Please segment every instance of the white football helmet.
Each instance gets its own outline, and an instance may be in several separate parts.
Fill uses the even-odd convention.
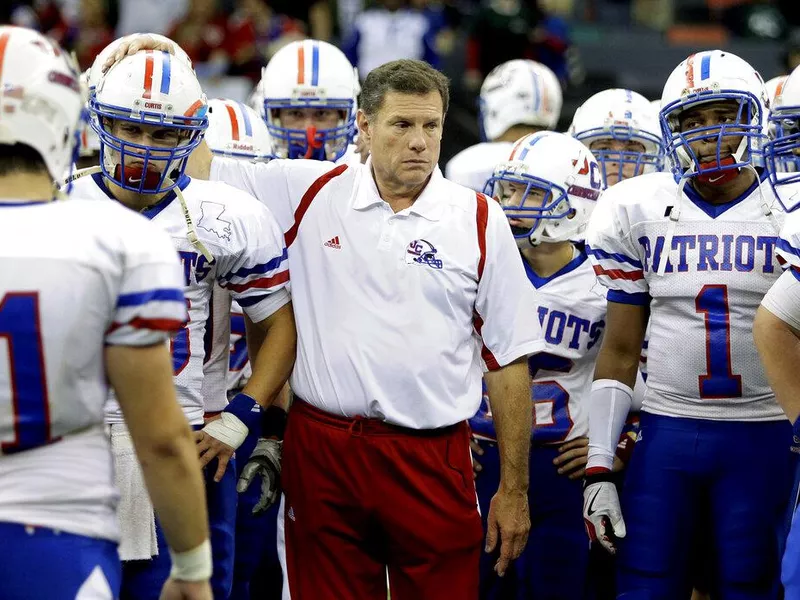
[[[592,149],[593,154],[599,162],[604,182],[609,186],[627,178],[661,170],[663,165],[664,149],[661,136],[658,113],[647,99],[634,91],[623,89],[610,89],[595,94],[583,103],[577,110],[569,130],[570,134],[591,149],[594,142],[605,141],[635,142],[642,146],[642,151],[611,149]]]
[[[355,119],[357,108],[357,96],[360,90],[357,72],[341,50],[328,43],[311,39],[289,43],[278,51],[263,69],[260,85],[262,91],[265,117],[276,155],[282,158],[305,158],[334,161],[343,156],[355,133]],[[301,109],[326,108],[338,110],[340,117],[336,127],[319,131],[312,127],[305,130],[288,128],[282,125],[279,110],[289,108]]]
[[[773,78],[765,82],[765,86],[767,90],[767,96],[770,102],[770,107],[774,106],[777,97],[781,94],[786,81],[789,75],[782,75]]]
[[[563,101],[561,86],[555,74],[546,66],[531,60],[515,59],[495,67],[486,77],[481,87],[479,102],[480,106],[480,122],[484,141],[494,141],[514,125],[526,125],[551,130],[555,128],[559,119]]]
[[[54,42],[35,31],[23,27],[0,26],[0,42],[4,48],[5,59],[0,66],[0,144],[7,145],[21,144],[33,148],[41,157],[53,180],[60,180],[76,160],[79,142],[78,135],[84,119],[85,89],[80,83],[80,76],[75,61]]]
[[[787,77],[776,95],[769,117],[770,140],[765,146],[765,161],[770,183],[786,211],[793,211],[800,207],[800,187],[796,184],[800,183],[800,66]]]
[[[266,121],[264,102],[263,80],[259,80],[258,84],[255,86],[247,100],[247,105],[255,111],[256,111],[262,120]]]
[[[153,194],[168,191],[177,185],[185,170],[188,157],[201,141],[208,123],[206,98],[192,69],[167,51],[145,51],[127,56],[113,66],[100,80],[90,99],[90,109],[92,124],[101,141],[100,163],[104,175],[120,187],[142,194]],[[153,126],[178,132],[173,146],[166,143],[136,143],[127,141],[113,132],[116,121]]]
[[[222,156],[246,159],[256,161],[267,161],[273,156],[271,140],[265,123],[253,109],[239,102],[225,99],[213,99],[208,101],[208,128],[205,134],[205,139],[212,152]]]
[[[89,71],[88,84],[89,92],[92,92],[103,75],[102,68],[107,59],[114,53],[122,42],[129,41],[138,36],[143,35],[147,35],[159,42],[167,42],[172,44],[175,50],[174,57],[183,62],[191,69],[193,69],[192,61],[186,52],[175,42],[169,38],[160,34],[150,33],[145,34],[135,33],[118,38],[106,46],[96,57]]]
[[[499,200],[511,224],[512,231],[520,248],[534,247],[542,243],[552,243],[582,238],[596,202],[604,188],[598,164],[588,147],[566,134],[543,131],[525,136],[514,144],[508,160],[498,164],[484,191]],[[539,199],[529,196],[538,190],[543,197]]]
[[[678,177],[697,176],[712,183],[726,180],[747,166],[763,166],[763,145],[766,140],[766,111],[768,104],[767,92],[762,78],[750,64],[730,52],[719,50],[712,50],[693,54],[677,66],[669,77],[664,87],[660,117],[667,154],[670,158],[674,174]],[[689,109],[705,103],[736,102],[739,108],[737,122],[696,128],[680,132],[680,114]],[[716,158],[701,163],[689,143],[708,138],[717,138]],[[723,155],[725,137],[740,137],[741,141],[732,155]]]

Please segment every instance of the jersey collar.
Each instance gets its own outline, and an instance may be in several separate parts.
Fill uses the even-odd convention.
[[[156,204],[150,206],[139,213],[149,219],[153,219],[171,203],[176,197],[175,187],[173,188]],[[117,201],[116,197],[112,193],[106,184],[103,174],[99,172],[91,175],[98,187],[112,200]],[[184,191],[192,179],[184,174],[178,179],[176,187]]]
[[[441,195],[441,184],[444,178],[439,167],[435,166],[430,179],[420,195],[409,208],[403,210],[396,214],[408,214],[412,213],[431,221],[438,221],[442,215],[443,205]],[[377,186],[372,173],[372,162],[370,157],[362,167],[360,172],[361,182],[356,193],[353,203],[354,210],[365,210],[376,205],[388,205],[380,196]]]
[[[583,245],[575,244],[578,254],[572,260],[559,270],[548,277],[539,277],[521,253],[520,257],[522,261],[527,275],[534,287],[538,289],[550,282],[573,271],[583,264],[587,260],[588,256]]]
[[[706,201],[695,191],[690,182],[684,186],[684,192],[687,198],[710,217],[713,219],[719,216],[731,208],[737,205],[750,196],[756,189],[760,185],[767,179],[768,175],[766,170],[760,170],[758,179],[746,190],[738,197],[731,201],[723,204],[714,204]]]

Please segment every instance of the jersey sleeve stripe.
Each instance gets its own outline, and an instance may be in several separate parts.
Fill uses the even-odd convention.
[[[246,290],[255,288],[262,289],[277,286],[286,282],[289,280],[289,270],[284,270],[270,277],[255,279],[246,283],[241,284],[227,283],[221,284],[222,287],[233,292],[242,292]]]
[[[795,278],[799,281],[800,281],[800,268],[799,268],[795,266],[791,266],[790,271]]]
[[[783,238],[778,238],[776,244],[777,248],[789,254],[791,254],[797,257],[800,257],[800,251]]]
[[[288,252],[286,248],[283,248],[282,254],[272,259],[265,263],[256,265],[252,267],[243,267],[233,273],[229,273],[222,276],[221,279],[228,281],[234,277],[243,279],[254,274],[264,274],[278,268],[282,262],[288,259]]]
[[[645,306],[649,304],[651,299],[650,295],[645,292],[640,292],[630,293],[618,290],[609,289],[607,293],[607,300],[613,302],[632,305]]]
[[[270,294],[260,294],[258,295],[249,296],[237,298],[238,303],[242,308],[246,308],[257,304],[265,300]]]
[[[106,333],[108,334],[123,327],[130,327],[136,329],[147,329],[166,332],[171,332],[180,330],[184,325],[183,321],[172,319],[150,319],[137,317],[126,323],[112,323]]]
[[[349,167],[344,163],[322,175],[316,180],[312,184],[303,195],[299,204],[294,214],[294,222],[292,226],[284,235],[286,248],[290,247],[296,238],[300,224],[304,216],[311,204],[322,188],[334,178],[340,175]]]
[[[598,277],[605,276],[613,280],[618,279],[622,279],[630,281],[637,281],[643,279],[644,275],[642,270],[631,271],[627,271],[620,269],[606,269],[599,265],[595,264],[593,267],[595,273]]]
[[[136,293],[122,294],[118,297],[117,308],[142,305],[152,301],[172,301],[184,303],[184,295],[182,290],[165,288],[166,289],[156,289]]]
[[[597,259],[615,260],[614,261],[628,264],[638,269],[642,269],[643,265],[639,260],[632,258],[620,253],[611,253],[599,248],[592,248],[587,244],[585,247],[588,254],[589,254]]]

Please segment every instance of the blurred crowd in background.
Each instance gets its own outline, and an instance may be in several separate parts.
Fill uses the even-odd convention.
[[[717,47],[728,48],[753,63],[766,79],[788,72],[800,62],[800,0],[85,0],[5,0],[0,3],[0,21],[38,29],[75,53],[82,69],[88,68],[97,54],[114,38],[138,31],[166,34],[180,44],[191,57],[208,96],[244,100],[260,77],[261,69],[282,45],[307,36],[339,44],[363,77],[381,63],[400,58],[422,58],[445,72],[453,83],[453,101],[443,146],[442,161],[478,139],[476,95],[483,77],[496,65],[514,58],[529,58],[545,64],[557,74],[565,90],[565,103],[560,130],[566,130],[575,108],[592,93],[610,87],[628,87],[656,100],[667,74],[689,51]]]

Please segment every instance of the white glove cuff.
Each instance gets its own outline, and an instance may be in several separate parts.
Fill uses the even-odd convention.
[[[237,417],[233,414],[228,412],[220,412],[220,418],[210,422],[201,431],[228,445],[235,449],[239,448],[247,436],[249,431],[247,426]]]
[[[191,550],[178,553],[169,550],[172,562],[170,574],[170,578],[177,580],[190,582],[203,581],[210,579],[213,570],[212,555],[210,542],[207,538],[203,543]]]

